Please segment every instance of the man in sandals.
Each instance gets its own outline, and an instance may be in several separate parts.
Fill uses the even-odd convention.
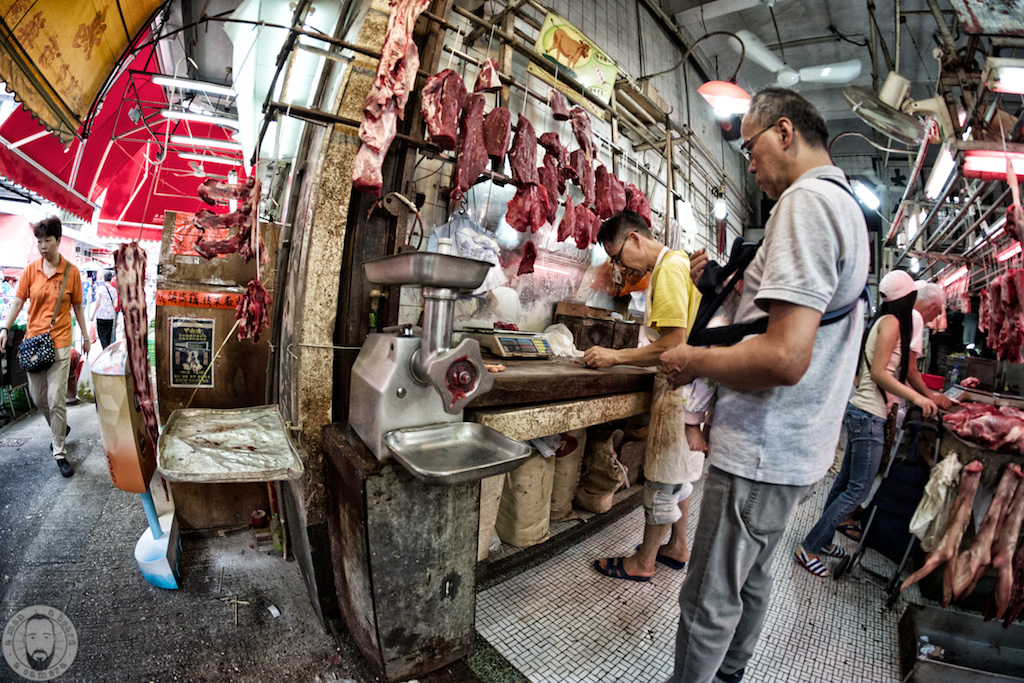
[[[674,385],[681,385],[700,375],[719,382],[715,419],[711,429],[708,472],[705,478],[699,520],[686,578],[682,585],[673,682],[739,681],[757,643],[770,600],[772,559],[792,512],[831,467],[856,364],[863,325],[863,302],[857,302],[869,272],[868,236],[863,216],[842,171],[833,165],[827,149],[828,134],[823,118],[805,98],[791,90],[770,87],[756,94],[741,126],[743,152],[759,187],[776,202],[766,225],[764,242],[745,272],[744,285],[734,323],[747,323],[767,316],[767,329],[732,346],[704,348],[680,345],[662,355],[662,364]],[[708,258],[697,252],[690,258],[695,280]],[[857,301],[847,314],[821,326],[823,314],[844,309]]]

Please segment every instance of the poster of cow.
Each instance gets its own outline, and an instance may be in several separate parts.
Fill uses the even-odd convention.
[[[617,66],[608,55],[573,25],[557,14],[548,13],[542,26],[534,47],[535,51],[558,66],[558,80],[545,69],[532,63],[528,67],[529,73],[542,79],[551,86],[556,87],[571,100],[583,106],[593,115],[603,119],[605,112],[573,89],[564,85],[568,78],[575,80],[603,102],[610,102],[618,72]]]

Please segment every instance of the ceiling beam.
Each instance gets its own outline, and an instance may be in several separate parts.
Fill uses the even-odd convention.
[[[675,15],[682,26],[686,27],[697,23],[701,21],[768,4],[762,0],[712,0],[703,4],[676,0],[675,2],[669,1],[664,3],[666,14]],[[687,9],[672,11],[672,7],[689,4],[691,6]]]

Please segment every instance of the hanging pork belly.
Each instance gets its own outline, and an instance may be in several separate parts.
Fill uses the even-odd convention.
[[[428,139],[443,149],[450,150],[455,149],[459,122],[467,93],[462,77],[456,72],[450,69],[446,69],[429,78],[423,88],[421,98],[421,113],[427,127]]]

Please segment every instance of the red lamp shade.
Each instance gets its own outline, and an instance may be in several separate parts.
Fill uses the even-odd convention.
[[[749,108],[751,97],[747,92],[734,83],[723,81],[708,81],[698,88],[699,94],[714,108],[716,115],[723,117],[745,113]]]
[[[1024,154],[1009,152],[973,150],[968,150],[964,154],[963,176],[968,177],[974,177],[989,180],[1007,179],[1008,166],[1012,165],[1013,172],[1019,178],[1024,179]]]

